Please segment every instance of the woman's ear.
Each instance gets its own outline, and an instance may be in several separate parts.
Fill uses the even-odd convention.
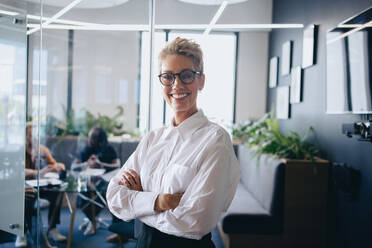
[[[204,88],[205,82],[205,74],[203,73],[200,77],[199,81],[198,90],[200,91]]]

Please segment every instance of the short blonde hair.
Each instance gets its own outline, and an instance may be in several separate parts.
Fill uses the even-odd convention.
[[[194,41],[189,39],[177,37],[177,38],[172,41],[165,46],[161,51],[158,58],[159,64],[159,71],[161,71],[162,61],[169,55],[175,55],[173,54],[183,55],[192,59],[196,71],[203,73],[203,54],[199,44],[198,44]]]

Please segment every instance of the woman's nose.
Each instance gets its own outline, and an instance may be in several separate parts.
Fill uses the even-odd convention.
[[[175,78],[175,80],[172,86],[174,87],[172,88],[181,88],[183,86],[183,82],[180,80],[179,75],[176,75]]]

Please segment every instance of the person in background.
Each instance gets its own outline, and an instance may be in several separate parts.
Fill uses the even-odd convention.
[[[200,248],[209,248],[215,247],[211,239],[211,232],[216,226],[223,212],[227,210],[234,196],[240,177],[240,171],[229,134],[220,126],[209,121],[201,109],[197,109],[197,100],[198,92],[204,89],[205,77],[203,70],[203,63],[202,52],[198,44],[188,39],[177,38],[164,47],[159,56],[159,80],[162,85],[163,97],[175,113],[170,126],[151,131],[142,139],[136,150],[119,171],[110,181],[106,195],[109,208],[113,214],[124,221],[139,220],[140,234],[137,240],[137,248],[187,247]],[[224,99],[215,99],[222,102]]]
[[[40,191],[40,198],[45,198],[49,201],[48,218],[49,223],[48,232],[48,237],[57,242],[61,242],[66,240],[66,237],[60,233],[56,227],[60,222],[60,213],[62,201],[57,202],[58,194],[59,193],[41,190]],[[37,167],[37,156],[38,150],[36,146],[32,137],[32,123],[26,123],[26,144],[25,171],[26,179],[32,179],[36,178],[38,174]],[[49,150],[46,146],[40,144],[40,158],[41,160],[39,174],[41,177],[49,172],[57,172],[65,170],[65,165],[56,161],[51,154]],[[23,236],[17,236],[15,246],[18,247],[22,247],[27,246],[27,239],[26,234]],[[25,213],[30,213],[31,210],[28,208],[33,208],[32,204],[26,204]],[[30,195],[31,189],[26,188],[26,196]],[[27,203],[28,201],[29,196],[26,200]]]
[[[87,146],[83,148],[79,155],[77,159],[75,159],[74,163],[82,163],[86,162],[90,168],[101,168],[105,169],[105,173],[109,172],[115,169],[120,167],[120,161],[114,148],[109,144],[107,139],[107,135],[104,129],[98,126],[96,126],[89,131],[88,142]],[[88,219],[88,220],[83,222],[79,227],[79,230],[83,231],[85,235],[90,235],[95,234],[96,230],[98,227],[98,223],[95,219],[95,215],[96,217],[102,209],[98,205],[93,205],[87,201],[82,198],[79,205],[84,208],[82,209]],[[94,187],[100,192],[102,196],[105,196],[105,192],[107,188],[107,183],[100,179],[99,184]],[[84,193],[85,196],[90,198],[90,195],[88,193]],[[104,204],[100,199],[96,201],[98,201],[102,204]]]
[[[34,207],[36,195],[36,190],[32,187],[25,187],[25,201],[24,218],[24,222],[25,232],[27,232],[27,230],[31,230],[32,224],[32,216],[34,215],[35,211]],[[27,247],[27,239],[26,235],[20,236],[18,234],[15,243],[15,247]]]

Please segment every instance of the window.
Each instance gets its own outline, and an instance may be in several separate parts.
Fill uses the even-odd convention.
[[[201,44],[202,34],[194,33],[169,32],[169,42],[177,37],[182,37],[196,40],[201,45],[204,55],[204,72],[206,76],[205,88],[199,93],[198,100],[198,107],[202,109],[208,118],[225,126],[233,124],[234,114],[235,65],[236,51],[236,36],[233,34],[211,34],[205,37]],[[164,124],[169,125],[173,114],[173,112],[167,104],[164,110],[164,102],[161,91],[161,86],[156,76],[158,73],[158,66],[157,61],[158,55],[165,42],[165,33],[155,33],[154,42],[153,73],[153,84],[151,98],[151,129],[156,129]],[[149,50],[146,45],[142,50],[142,61],[141,65],[142,69],[141,88],[141,105],[140,126],[141,130],[145,130],[147,126],[146,122],[149,104],[146,95],[148,91],[148,79],[145,78],[149,70],[146,64],[147,60],[143,59],[149,57]],[[143,44],[148,44],[149,34],[143,32],[142,39]],[[165,117],[165,123],[163,123],[163,117]]]

